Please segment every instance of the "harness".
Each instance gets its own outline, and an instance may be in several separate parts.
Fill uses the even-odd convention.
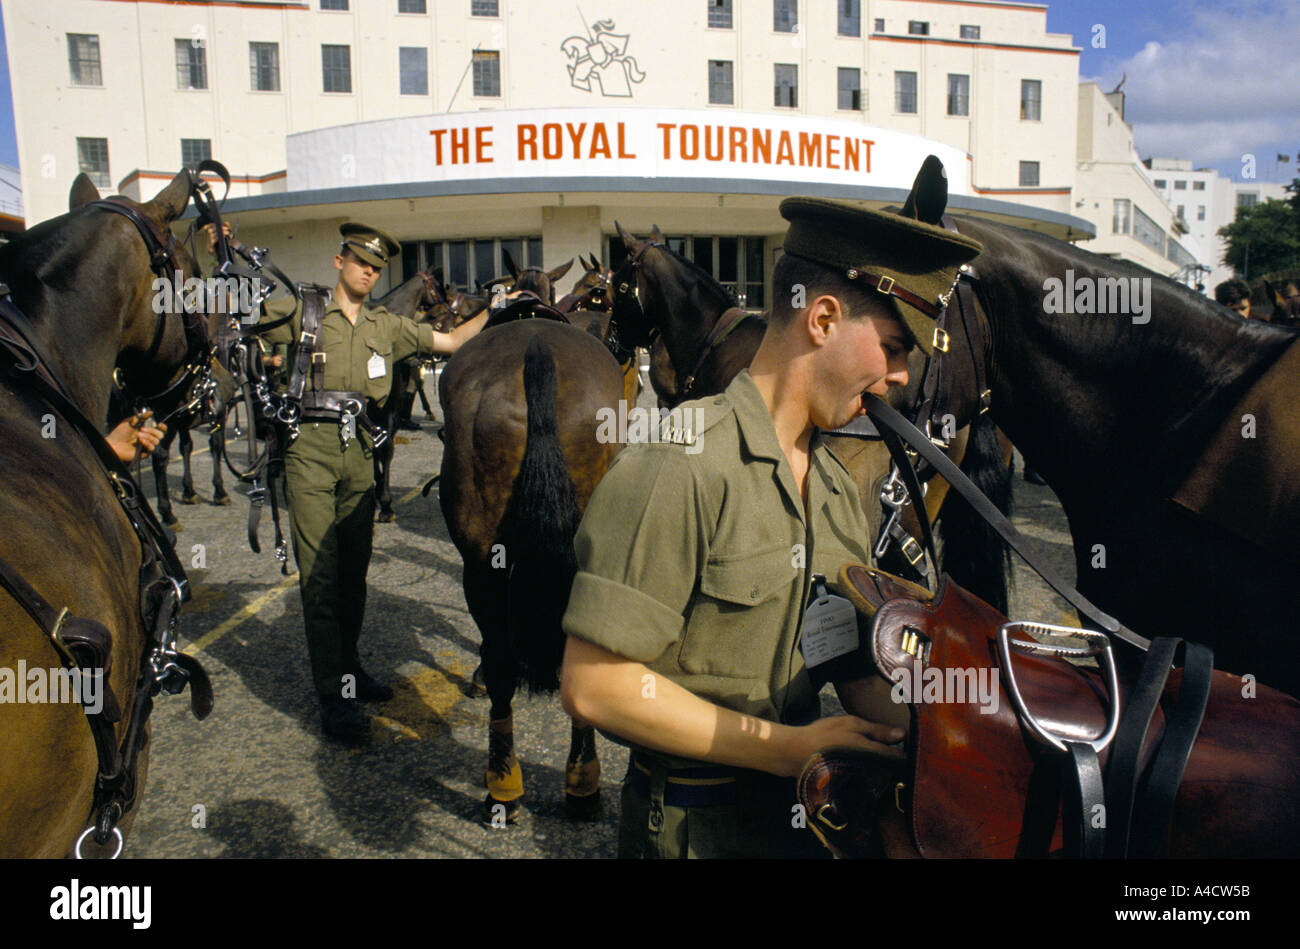
[[[14,567],[0,558],[0,583],[45,633],[64,668],[101,679],[102,708],[97,712],[85,709],[98,761],[89,825],[78,838],[73,851],[79,859],[87,835],[102,847],[116,837],[115,857],[120,854],[124,841],[118,823],[134,807],[137,791],[136,769],[155,695],[162,691],[175,695],[191,684],[191,708],[197,718],[205,718],[214,704],[210,681],[197,660],[176,650],[179,605],[190,598],[189,580],[171,541],[125,466],[117,458],[97,426],[80,409],[37,344],[34,328],[12,299],[8,285],[0,284],[0,349],[13,372],[84,438],[92,449],[141,545],[140,617],[150,635],[143,658],[128,723],[119,747],[114,726],[121,721],[121,707],[109,684],[113,633],[97,620],[70,616],[67,606],[57,612]],[[106,199],[89,204],[122,215],[133,223],[149,250],[151,270],[168,278],[168,266],[179,284],[180,267],[175,257],[176,241],[168,228],[163,235],[153,222],[120,199]],[[156,399],[197,374],[205,374],[211,348],[201,319],[186,320],[187,357],[178,377]],[[148,356],[154,356],[161,344],[166,315],[162,313]]]

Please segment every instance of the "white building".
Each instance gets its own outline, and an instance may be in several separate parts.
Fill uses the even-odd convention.
[[[18,168],[5,164],[0,164],[0,234],[10,234],[19,232],[24,229],[23,195],[21,175]]]
[[[555,265],[582,251],[606,254],[615,220],[640,233],[657,223],[687,253],[762,307],[765,280],[785,227],[776,207],[789,194],[816,194],[883,205],[900,201],[925,154],[938,153],[949,171],[953,207],[1071,239],[1092,236],[1095,217],[1075,211],[1079,54],[1068,35],[1047,33],[1045,4],[963,0],[661,0],[653,4],[616,0],[575,8],[517,0],[253,0],[173,3],[154,0],[53,0],[3,5],[28,220],[35,222],[63,212],[74,175],[84,169],[106,189],[147,198],[182,165],[210,155],[227,164],[237,181],[227,208],[245,241],[263,244],[299,279],[324,279],[340,221],[355,218],[387,230],[404,243],[403,271],[439,265],[459,284],[501,273],[502,247],[522,262]]]

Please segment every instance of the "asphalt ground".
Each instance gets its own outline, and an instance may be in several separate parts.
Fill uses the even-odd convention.
[[[397,522],[376,525],[361,655],[368,670],[397,690],[393,701],[369,706],[375,716],[371,746],[349,749],[323,737],[308,668],[296,576],[283,577],[273,556],[269,507],[261,522],[262,555],[251,553],[246,540],[247,502],[226,472],[232,506],[212,506],[211,459],[205,448],[195,449],[195,480],[202,502],[192,506],[179,504],[179,458],[171,460],[173,505],[182,522],[176,549],[190,570],[194,596],[181,615],[181,648],[199,657],[212,679],[217,702],[207,721],[193,720],[186,696],[161,696],[155,705],[149,778],[124,855],[132,858],[614,857],[619,787],[627,762],[627,750],[599,736],[603,806],[597,821],[575,824],[563,814],[563,789],[570,725],[556,697],[518,695],[514,710],[516,747],[525,779],[525,811],[518,825],[495,829],[481,822],[489,701],[464,694],[476,663],[480,637],[462,599],[460,562],[433,494],[421,498],[420,487],[439,469],[442,448],[434,421],[416,410],[421,432],[400,432],[392,475]],[[1026,483],[1016,474],[1014,522],[1068,579],[1074,574],[1067,524],[1050,490]],[[1064,602],[1015,564],[1011,616],[1052,622],[1074,622]],[[839,709],[828,688],[826,711]]]

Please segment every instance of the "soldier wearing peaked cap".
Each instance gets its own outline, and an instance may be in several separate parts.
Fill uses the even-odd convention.
[[[685,403],[682,418],[703,418],[691,437],[630,446],[619,455],[590,499],[575,542],[578,570],[564,620],[567,641],[561,690],[566,709],[633,748],[623,789],[619,852],[626,857],[826,855],[796,815],[795,777],[814,750],[844,745],[896,757],[907,711],[888,701],[888,684],[874,678],[854,614],[813,586],[815,575],[836,576],[845,562],[869,562],[867,523],[855,484],[817,436],[863,413],[862,396],[907,383],[906,356],[912,345],[933,349],[934,320],[962,264],[978,254],[979,244],[919,222],[827,201],[795,198],[780,207],[790,226],[773,278],[775,306],[754,361],[719,396]],[[821,719],[817,692],[832,680],[849,715]]]
[[[288,298],[268,305],[262,322],[292,318],[263,334],[266,343],[288,347],[287,369],[292,394],[295,378],[302,397],[299,434],[285,451],[286,487],[313,682],[322,706],[322,727],[326,734],[352,745],[369,739],[369,720],[356,701],[391,699],[392,689],[372,678],[361,668],[358,649],[364,611],[374,518],[373,466],[368,433],[356,421],[368,398],[381,406],[389,395],[393,363],[412,355],[450,354],[481,329],[487,315],[471,320],[447,335],[364,302],[401,246],[383,231],[356,222],[341,225],[342,246],[332,260],[339,276],[328,301],[306,313],[308,305]]]

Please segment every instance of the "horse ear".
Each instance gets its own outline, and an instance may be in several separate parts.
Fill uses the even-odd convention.
[[[948,183],[946,173],[941,161],[935,155],[929,155],[922,163],[901,213],[904,217],[909,217],[929,224],[940,225],[946,207],[948,196]]]
[[[637,239],[623,229],[617,219],[615,222],[616,230],[622,241],[626,250],[630,253],[634,253],[637,250],[639,243]]]
[[[98,189],[87,175],[83,172],[78,174],[72,185],[69,196],[69,211],[72,211],[92,201],[99,200],[101,196]]]
[[[572,257],[567,263],[548,272],[547,276],[552,283],[556,282],[564,276],[571,268],[574,262]]]
[[[598,273],[601,269],[599,261],[594,254],[588,254],[589,264],[584,261],[584,268],[593,273]]]
[[[182,169],[158,195],[141,206],[157,220],[163,223],[169,223],[179,217],[185,210],[190,198],[191,188],[191,177],[188,170]]]
[[[1282,294],[1272,285],[1270,281],[1265,280],[1264,285],[1268,299],[1274,304],[1275,309],[1283,309],[1286,305],[1286,301]]]
[[[503,261],[512,278],[517,278],[519,274],[518,268],[508,250],[503,247],[502,249]]]
[[[652,226],[651,239],[658,243],[666,243],[666,239],[661,231],[656,224]]]

